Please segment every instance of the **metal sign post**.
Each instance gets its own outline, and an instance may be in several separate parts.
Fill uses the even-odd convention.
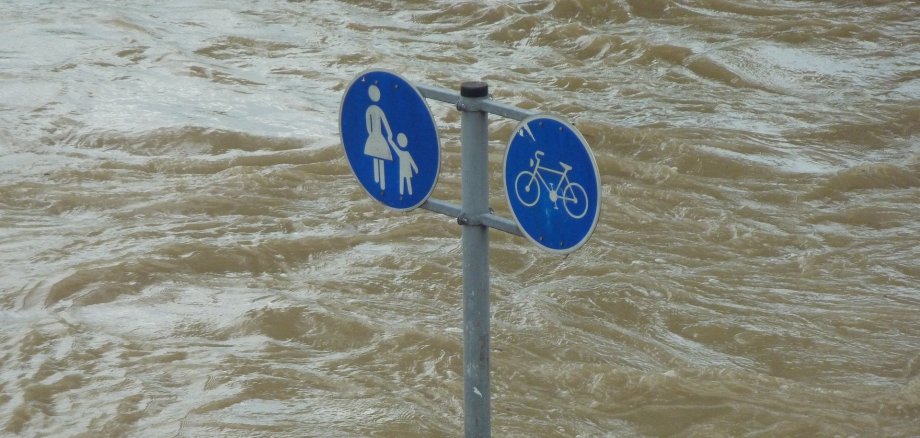
[[[581,135],[570,124],[552,117],[536,118],[533,112],[495,102],[488,98],[488,84],[481,82],[464,82],[458,95],[445,89],[409,83],[394,73],[372,69],[361,74],[346,89],[340,112],[340,126],[343,146],[351,168],[359,182],[371,197],[391,208],[404,211],[417,207],[454,217],[462,227],[463,277],[463,312],[464,432],[466,437],[491,437],[489,228],[528,238],[542,248],[554,253],[568,253],[580,247],[592,233],[599,216],[599,177],[592,153]],[[436,183],[439,166],[439,140],[427,105],[419,96],[456,105],[461,113],[461,164],[462,206],[428,197]],[[516,172],[509,187],[509,175],[505,177],[508,199],[515,221],[492,214],[489,207],[488,113],[522,121],[509,143],[505,161],[505,173]],[[414,192],[412,179],[417,179]],[[560,232],[561,228],[576,230]]]
[[[487,113],[481,110],[478,103],[488,97],[488,85],[481,82],[468,82],[461,85],[461,99],[458,105],[461,114],[461,142],[462,225],[463,272],[464,398],[465,426],[466,436],[479,437],[490,437],[490,388],[489,361],[490,353],[489,250],[488,227],[481,225],[475,225],[462,220],[465,217],[476,217],[489,213],[488,196],[488,126]]]

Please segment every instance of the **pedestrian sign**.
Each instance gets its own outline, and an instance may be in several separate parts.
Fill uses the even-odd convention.
[[[525,236],[539,246],[552,252],[567,253],[575,250],[587,241],[594,229],[598,220],[600,208],[599,174],[596,162],[588,144],[579,132],[569,123],[551,116],[532,116],[522,121],[515,130],[506,150],[504,161],[504,176],[506,196],[512,213]]]
[[[429,108],[423,97],[413,85],[395,73],[381,70],[373,70],[362,73],[349,84],[342,101],[340,112],[340,127],[342,141],[350,167],[358,180],[371,197],[389,207],[399,210],[411,210],[421,205],[428,199],[438,179],[440,160],[440,145],[434,120]]]

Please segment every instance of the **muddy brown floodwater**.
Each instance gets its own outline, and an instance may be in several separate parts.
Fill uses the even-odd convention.
[[[390,69],[413,81],[454,90],[466,80],[486,80],[495,100],[572,120],[594,149],[602,181],[602,214],[591,241],[566,258],[542,252],[524,239],[492,232],[492,414],[494,436],[586,437],[723,436],[768,437],[919,436],[920,421],[920,5],[915,1],[720,0],[338,1],[22,1],[0,3],[0,436],[161,437],[238,436],[459,436],[463,429],[460,230],[451,219],[424,211],[390,212],[366,196],[348,169],[337,131],[340,99],[348,82],[366,68]],[[430,101],[442,138],[442,173],[434,197],[459,201],[459,115],[454,107]],[[499,162],[516,122],[492,117],[491,129],[492,207],[507,215]]]

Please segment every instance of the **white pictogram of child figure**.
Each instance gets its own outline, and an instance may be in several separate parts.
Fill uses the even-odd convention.
[[[411,178],[420,171],[411,155],[406,149],[408,146],[408,139],[404,133],[398,133],[397,140],[398,148],[394,148],[394,151],[398,157],[399,173],[399,192],[401,196],[404,192],[404,185],[408,190],[408,194],[413,195]]]
[[[366,111],[365,118],[368,137],[365,144],[364,153],[374,159],[374,181],[378,183],[382,191],[385,190],[385,165],[384,161],[392,161],[391,146],[394,150],[398,150],[393,141],[393,133],[383,110],[375,104],[371,104]],[[375,103],[379,102],[381,97],[380,89],[375,85],[371,85],[368,89],[368,93],[371,100]]]

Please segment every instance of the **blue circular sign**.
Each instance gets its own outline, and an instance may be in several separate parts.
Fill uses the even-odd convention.
[[[515,130],[506,150],[504,161],[504,176],[506,197],[513,215],[525,236],[539,246],[551,252],[564,253],[572,252],[587,241],[597,224],[600,208],[600,181],[598,168],[592,152],[584,138],[571,124],[551,116],[533,116],[522,121]]]
[[[373,198],[387,206],[399,210],[410,210],[419,206],[428,199],[438,179],[440,162],[440,143],[432,114],[423,97],[413,85],[397,74],[381,70],[363,72],[351,82],[345,91],[340,110],[340,127],[342,141],[350,168],[367,193]]]

